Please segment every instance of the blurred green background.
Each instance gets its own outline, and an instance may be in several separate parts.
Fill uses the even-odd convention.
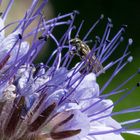
[[[132,56],[134,57],[134,61],[126,66],[121,72],[111,83],[105,91],[104,93],[106,93],[116,87],[122,82],[134,73],[135,73],[140,65],[140,5],[138,0],[116,0],[118,1],[110,0],[50,0],[50,4],[47,8],[48,18],[50,18],[56,16],[60,13],[62,14],[70,12],[74,10],[77,10],[81,13],[77,17],[75,24],[77,26],[80,24],[81,20],[85,19],[85,23],[79,37],[83,37],[85,33],[100,16],[103,13],[105,17],[104,20],[97,28],[90,37],[95,39],[95,35],[100,35],[100,38],[101,37],[104,31],[106,23],[106,18],[109,17],[111,18],[114,26],[113,27],[111,34],[114,35],[122,24],[126,24],[129,26],[128,27],[125,34],[125,40],[122,44],[119,51],[116,52],[112,58],[116,57],[122,53],[122,48],[124,48],[127,43],[128,38],[132,38],[134,42],[133,43],[133,44],[130,48]],[[140,105],[140,87],[139,89],[137,88],[134,92],[116,106],[115,105],[114,111],[116,111],[130,107],[134,107],[135,106]],[[12,16],[12,12],[10,12],[10,22],[12,19],[12,21],[23,16],[23,14],[31,2],[33,0],[15,0],[14,9],[16,7],[18,12],[15,12],[15,9],[13,10],[13,14]],[[133,113],[124,115],[116,116],[114,118],[119,121],[127,120],[135,118],[140,118],[140,114],[139,112],[137,113]],[[110,76],[113,70],[114,69],[111,69],[104,74],[100,76],[97,80],[101,88]],[[130,89],[136,85],[136,83],[140,81],[140,75],[136,75],[138,76],[133,79],[124,87]],[[140,137],[132,135],[125,134],[124,136],[126,140],[139,140],[140,138]],[[112,97],[110,97],[113,101],[117,100],[120,96],[121,95],[116,95]],[[4,2],[8,2],[10,0],[4,0]],[[15,14],[19,14],[16,17]],[[140,125],[137,126],[140,128]]]

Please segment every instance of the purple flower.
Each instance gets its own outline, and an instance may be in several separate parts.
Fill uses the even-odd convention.
[[[139,107],[130,108],[117,112],[113,112],[113,108],[117,105],[139,85],[139,82],[136,86],[129,90],[123,88],[126,83],[139,73],[139,71],[134,74],[116,88],[106,94],[103,94],[105,89],[107,88],[113,79],[124,67],[127,63],[131,62],[133,58],[128,49],[132,43],[132,39],[129,39],[125,49],[121,56],[110,62],[110,56],[114,54],[118,46],[123,40],[122,36],[125,31],[126,26],[123,25],[113,38],[109,37],[112,26],[111,20],[109,19],[104,33],[101,40],[97,35],[92,49],[87,45],[92,41],[88,41],[89,35],[97,25],[103,18],[103,14],[93,25],[84,37],[80,40],[79,36],[83,23],[83,21],[77,30],[75,37],[71,35],[75,28],[74,23],[75,17],[78,12],[74,11],[68,14],[62,15],[47,21],[44,18],[42,11],[48,1],[44,0],[39,6],[38,0],[33,0],[32,4],[26,13],[23,19],[11,23],[5,26],[4,23],[10,9],[14,1],[11,0],[0,18],[0,71],[1,73],[0,80],[0,140],[58,140],[62,139],[69,140],[111,140],[112,138],[115,140],[124,140],[120,133],[130,133],[139,135],[139,128],[135,129],[135,128],[130,129],[130,127],[139,122],[139,118],[119,123],[111,117],[115,115],[137,112],[139,111]],[[49,38],[55,44],[55,48],[45,63],[34,64],[34,60],[45,45]],[[109,79],[101,89],[96,80],[98,77],[112,67],[116,67]],[[65,25],[65,32],[60,39],[57,38],[54,31],[58,26],[63,28]],[[5,30],[17,22],[18,24],[12,33],[5,37]],[[114,104],[109,98],[110,96],[121,93],[123,94]],[[27,29],[34,21],[38,22],[37,26],[32,29],[29,33],[25,32]],[[74,58],[77,58],[76,66],[72,66]],[[34,38],[30,44],[27,40],[30,37]]]

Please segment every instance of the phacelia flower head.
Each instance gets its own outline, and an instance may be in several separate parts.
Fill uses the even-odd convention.
[[[92,48],[89,47],[88,43],[92,43],[87,39],[97,24],[103,19],[103,14],[93,25],[83,38],[79,38],[80,31],[83,25],[83,21],[78,28],[75,36],[71,35],[75,28],[74,23],[75,17],[78,12],[76,11],[63,15],[59,15],[55,18],[46,21],[42,11],[48,0],[44,0],[39,5],[38,0],[33,0],[31,5],[25,14],[24,18],[6,25],[4,23],[10,9],[14,1],[10,0],[10,1],[6,9],[2,14],[0,21],[0,74],[1,72],[0,81],[0,140],[113,140],[124,140],[120,133],[130,133],[139,135],[139,128],[130,129],[130,127],[139,122],[139,118],[120,123],[114,120],[111,116],[139,111],[139,107],[131,108],[117,112],[113,112],[113,108],[118,104],[137,87],[140,85],[139,83],[130,90],[122,89],[126,83],[139,73],[139,71],[134,74],[116,88],[107,94],[103,94],[105,89],[107,88],[113,79],[127,63],[131,62],[133,58],[128,49],[132,44],[132,39],[129,39],[125,49],[121,56],[115,60],[107,61],[116,50],[119,45],[123,40],[123,34],[127,26],[123,25],[113,38],[109,36],[112,28],[112,24],[109,18],[107,24],[104,34],[101,40],[97,35]],[[55,45],[55,47],[45,63],[41,62],[35,65],[34,61],[45,44],[50,39]],[[114,71],[109,79],[101,89],[96,80],[99,76],[114,66],[116,66]],[[61,26],[66,28],[61,38],[57,38],[53,31]],[[15,29],[6,37],[4,31],[15,23],[18,23]],[[121,93],[123,94],[114,104],[109,98],[110,96]],[[37,25],[28,33],[26,32],[27,28],[36,20],[38,21]],[[31,44],[27,41],[29,37],[33,38]],[[72,66],[74,58],[77,60],[76,64]]]

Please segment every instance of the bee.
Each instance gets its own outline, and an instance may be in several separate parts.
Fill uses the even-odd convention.
[[[71,39],[69,43],[73,46],[72,50],[71,50],[70,54],[80,56],[78,57],[82,60],[85,60],[86,62],[84,66],[82,67],[82,71],[84,70],[95,73],[95,74],[104,72],[104,71],[103,67],[101,63],[97,58],[95,54],[96,53],[91,52],[91,51],[88,45],[82,41],[82,40],[78,38],[73,38],[75,39]]]

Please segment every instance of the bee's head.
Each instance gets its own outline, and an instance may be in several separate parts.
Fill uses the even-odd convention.
[[[71,45],[76,45],[82,42],[79,38],[73,38],[75,39],[71,39],[70,42]]]
[[[71,54],[75,54],[78,55],[81,48],[81,43],[82,41],[78,38],[73,38],[75,39],[71,39],[69,42],[71,46]]]
[[[78,38],[73,38],[75,39],[71,39],[69,43],[71,43],[69,44],[73,46],[71,47],[73,47],[77,50],[79,50],[81,46],[82,41]]]

